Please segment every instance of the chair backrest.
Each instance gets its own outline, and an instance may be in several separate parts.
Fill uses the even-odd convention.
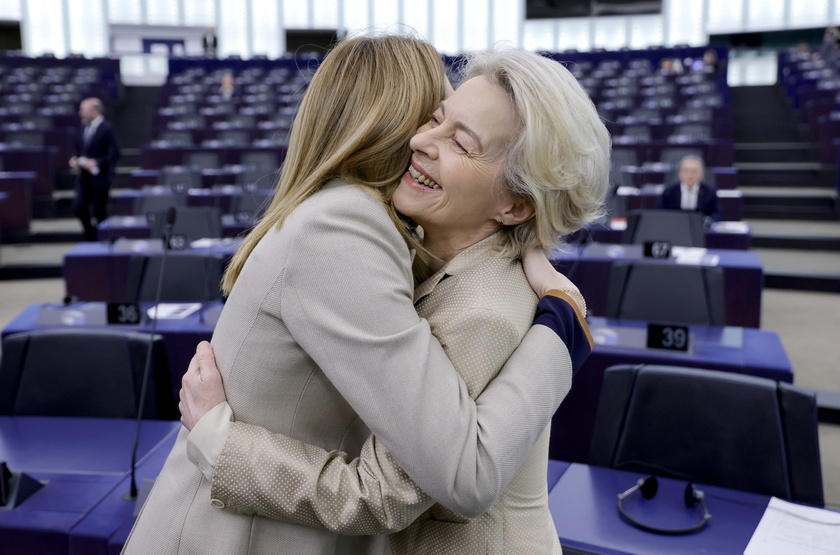
[[[191,169],[199,172],[205,169],[219,169],[221,166],[219,155],[214,152],[194,152],[186,154],[184,164]]]
[[[723,271],[718,267],[678,264],[662,261],[617,261],[612,264],[607,301],[607,317],[659,322],[723,326],[726,322]]]
[[[180,254],[173,253],[166,258],[161,293],[161,302],[203,302],[223,299],[220,285],[224,267],[224,260],[219,256],[208,255]],[[132,257],[129,263],[129,269],[125,299],[133,302],[146,301],[155,301],[162,262],[162,255]]]
[[[174,146],[192,146],[194,143],[192,131],[187,130],[165,130],[160,133],[160,139],[169,143]]]
[[[644,473],[775,496],[793,501],[824,505],[819,448],[817,408],[815,394],[790,385],[752,376],[717,371],[652,365],[622,365],[607,368],[598,407],[589,460],[590,464]]]
[[[141,332],[94,329],[49,329],[12,334],[3,338],[0,366],[0,414],[15,415],[134,418],[137,414],[143,374],[150,340],[152,344],[152,359],[143,412],[143,418],[175,418],[177,413],[172,396],[162,337]]]
[[[703,153],[701,149],[688,147],[670,147],[668,148],[663,148],[660,155],[660,162],[678,166],[683,158],[686,156],[691,155],[697,156],[702,158]]]
[[[172,235],[183,235],[188,242],[203,238],[218,238],[222,236],[221,213],[218,207],[189,207],[179,209],[172,231]],[[151,237],[156,238],[162,238],[165,234],[165,212],[159,212],[152,219]]]
[[[238,221],[242,222],[246,221],[256,221],[264,212],[271,201],[272,194],[260,193],[243,192],[241,196],[233,197],[233,202],[232,211]]]
[[[184,208],[187,206],[187,196],[183,194],[167,193],[161,194],[147,194],[139,196],[134,199],[133,212],[136,215],[142,215],[154,213],[156,218],[158,212],[165,212],[169,207]]]
[[[200,188],[202,184],[200,171],[191,169],[184,166],[169,166],[162,170],[158,178],[158,184],[170,187],[175,192],[180,193],[185,193],[191,188]]]
[[[622,241],[626,244],[642,244],[649,241],[669,241],[672,245],[688,247],[706,247],[705,232],[702,214],[698,212],[675,210],[629,210],[627,214],[627,226],[623,234]]]
[[[274,172],[278,170],[280,166],[276,153],[271,152],[246,152],[241,155],[241,164],[247,168],[265,172]]]
[[[223,144],[227,146],[248,146],[251,142],[251,133],[246,130],[234,129],[236,130],[229,130],[219,131],[216,138]]]

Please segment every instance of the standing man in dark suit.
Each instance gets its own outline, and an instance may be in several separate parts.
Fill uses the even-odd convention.
[[[678,175],[680,181],[665,188],[659,199],[657,208],[665,209],[696,211],[703,213],[705,221],[712,221],[717,220],[719,216],[717,195],[715,188],[702,181],[704,174],[704,165],[702,159],[693,155],[689,155],[682,158]]]
[[[69,160],[69,165],[72,170],[77,171],[74,213],[80,220],[84,229],[85,241],[96,241],[96,226],[107,217],[107,206],[116,163],[120,156],[120,151],[114,126],[104,118],[104,105],[98,98],[87,98],[81,102],[79,112],[82,124],[82,128],[76,143],[76,155]],[[91,218],[92,214],[95,222]]]

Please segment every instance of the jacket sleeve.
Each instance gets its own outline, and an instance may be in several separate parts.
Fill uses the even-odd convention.
[[[378,201],[361,205],[343,202],[326,206],[297,229],[284,278],[282,316],[294,338],[305,349],[396,461],[424,492],[454,512],[469,517],[481,515],[495,502],[544,430],[567,391],[571,368],[569,350],[556,332],[544,324],[533,326],[507,364],[476,401],[471,400],[465,384],[413,306],[410,268],[405,245]],[[236,476],[267,456],[263,450],[272,446],[234,425],[215,470],[212,496],[225,502],[231,510],[257,511],[256,507],[238,504],[233,496]]]
[[[121,156],[119,144],[114,127],[109,123],[107,123],[107,127],[104,131],[102,141],[103,139],[103,146],[102,150],[97,158],[96,157],[98,165],[102,166],[113,167]],[[106,125],[104,122],[102,125]]]
[[[219,466],[227,468],[245,468],[245,472],[239,471],[233,484],[223,485],[225,499],[236,499],[236,507],[226,506],[227,511],[250,513],[255,507],[260,515],[295,523],[325,528],[341,534],[375,534],[396,532],[406,527],[433,505],[434,501],[417,486],[374,435],[368,439],[358,457],[348,461],[346,454],[305,444],[281,434],[272,434],[259,427],[236,423]],[[454,341],[444,349],[460,375],[467,377],[467,385],[471,396],[475,397],[495,375],[519,342],[520,334],[512,323],[495,313],[477,309],[464,312],[446,325]],[[269,468],[271,472],[260,472],[257,467],[248,464],[247,460],[260,460],[260,467]],[[259,437],[259,441],[237,444],[246,437]],[[251,444],[264,446],[258,452],[251,452]],[[234,461],[226,459],[235,456],[244,458]],[[572,383],[569,375],[566,392]]]

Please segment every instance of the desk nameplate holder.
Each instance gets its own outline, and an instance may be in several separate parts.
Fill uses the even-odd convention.
[[[111,252],[116,253],[143,254],[160,254],[163,250],[163,244],[162,239],[135,239],[119,238],[112,243]]]
[[[648,332],[647,323],[638,321],[625,321],[623,325],[613,324],[607,319],[600,317],[590,317],[589,322],[594,342],[598,347],[633,349],[643,350],[648,349]],[[696,326],[689,326],[689,337],[688,354],[694,354],[699,349],[709,350],[708,348],[742,349],[744,345],[744,329],[740,327]]]
[[[37,326],[53,327],[76,326],[104,326],[108,324],[106,302],[87,302],[85,303],[65,305],[61,304],[46,304],[41,306],[36,321]]]

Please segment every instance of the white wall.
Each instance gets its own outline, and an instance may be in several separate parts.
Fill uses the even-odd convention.
[[[246,57],[262,53],[274,58],[284,51],[284,28],[340,28],[355,33],[371,28],[411,27],[445,53],[455,53],[467,49],[484,49],[499,41],[510,41],[535,50],[642,48],[652,45],[705,44],[711,33],[816,27],[840,23],[840,0],[663,0],[662,15],[647,16],[545,20],[525,20],[523,0],[308,0],[49,0],[0,0],[0,19],[21,21],[25,54],[34,55],[50,52],[60,56],[77,51],[91,56],[109,54],[111,24],[140,24],[178,26],[217,26],[221,55],[236,54]]]

